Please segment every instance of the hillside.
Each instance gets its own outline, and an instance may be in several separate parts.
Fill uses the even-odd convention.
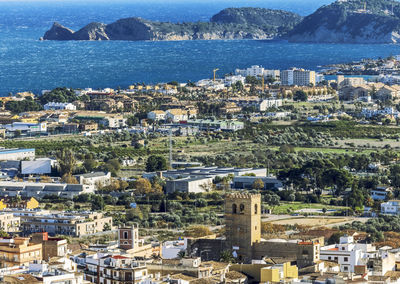
[[[279,36],[290,29],[301,20],[300,16],[293,13],[277,10],[273,10],[254,8],[233,8],[224,10],[212,17],[211,22],[183,23],[155,22],[139,18],[129,18],[121,19],[111,24],[95,23],[91,23],[79,30],[75,32],[57,23],[43,36],[44,40],[149,40],[155,41],[164,40],[193,40],[234,39],[267,39]]]
[[[400,31],[400,2],[381,0],[370,0],[366,2],[358,0],[341,0],[320,8],[314,13],[308,16],[290,32],[285,38],[292,42],[342,43],[397,43],[400,39],[399,31]]]
[[[255,26],[260,27],[264,29],[275,29],[277,33],[285,30],[287,31],[291,29],[302,20],[301,16],[293,13],[281,10],[276,10],[260,8],[228,8],[221,11],[215,15],[211,18],[211,22],[223,24],[234,24],[250,26]]]

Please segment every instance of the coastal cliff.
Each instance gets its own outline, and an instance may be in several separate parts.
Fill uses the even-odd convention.
[[[399,30],[400,32],[400,7],[399,2],[383,0],[359,1],[361,0],[350,0],[346,1],[337,1],[329,5],[321,7],[314,13],[304,18],[302,22],[295,26],[284,38],[291,42],[337,43],[398,43],[400,40]]]
[[[293,13],[277,10],[254,8],[233,8],[224,10],[212,17],[211,22],[183,23],[155,22],[139,18],[129,18],[121,19],[111,24],[95,23],[91,23],[76,32],[55,22],[51,29],[44,34],[43,40],[128,40],[132,41],[145,40],[157,41],[180,40],[198,40],[237,39],[269,39],[280,35],[289,30],[303,19],[298,15]]]

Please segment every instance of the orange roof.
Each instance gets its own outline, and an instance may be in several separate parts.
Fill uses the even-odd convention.
[[[332,248],[327,250],[331,251],[338,251],[340,249],[336,248]]]

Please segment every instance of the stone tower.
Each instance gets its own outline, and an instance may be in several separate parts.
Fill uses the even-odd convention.
[[[135,226],[131,226],[129,227],[123,227],[118,229],[118,240],[119,248],[121,248],[127,250],[134,249],[138,246],[137,244],[139,240],[139,233],[138,228],[133,227]]]
[[[228,249],[233,251],[236,254],[239,261],[245,262],[250,262],[252,258],[252,245],[261,241],[261,194],[234,193],[226,196],[225,203],[226,238]]]

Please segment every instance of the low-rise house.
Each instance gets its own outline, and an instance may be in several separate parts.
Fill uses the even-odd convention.
[[[155,110],[153,111],[152,111],[147,114],[147,118],[150,120],[156,121],[165,120],[166,116],[166,113],[164,111],[160,110]]]
[[[381,204],[381,213],[384,214],[396,215],[400,214],[400,200],[391,200],[387,202]]]
[[[168,109],[165,114],[165,118],[166,120],[170,120],[174,122],[186,121],[189,119],[190,115],[188,112],[188,111],[180,109]]]
[[[67,123],[63,124],[62,128],[64,133],[77,133],[79,130],[79,124],[77,123]]]
[[[86,122],[88,123],[83,123],[79,124],[79,129],[82,131],[97,131],[98,129],[98,124],[94,122]]]
[[[371,190],[371,198],[374,200],[385,200],[391,193],[392,195],[392,188],[387,186],[377,186],[377,188]]]
[[[90,173],[82,174],[75,176],[80,184],[84,185],[88,185],[92,187],[97,188],[109,185],[111,182],[111,173],[109,172],[94,172]]]

